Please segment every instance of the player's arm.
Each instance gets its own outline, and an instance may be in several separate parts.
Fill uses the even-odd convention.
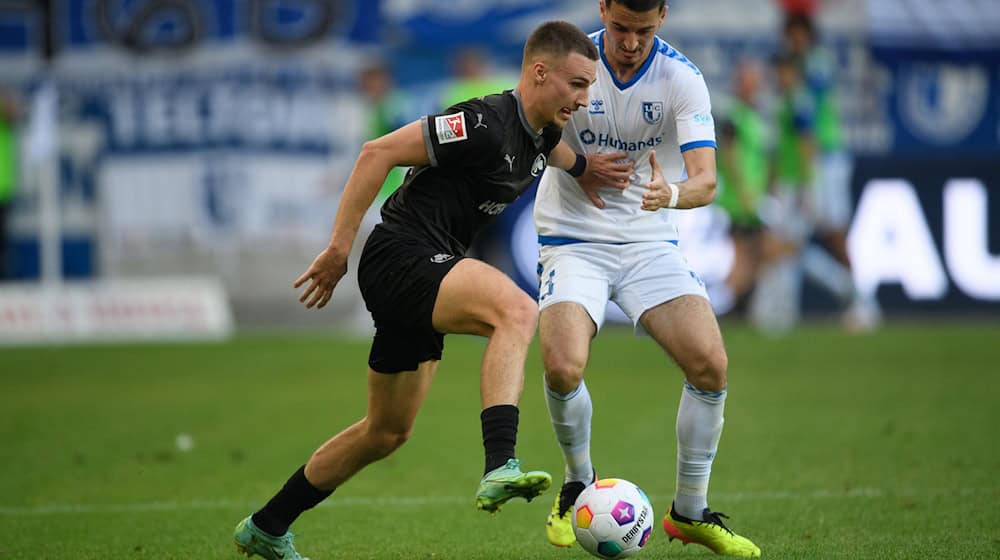
[[[688,172],[688,179],[682,182],[672,183],[666,181],[655,157],[655,150],[650,155],[650,161],[653,173],[642,200],[642,210],[653,211],[663,208],[689,209],[705,206],[711,203],[715,198],[717,178],[716,169],[716,156],[714,147],[699,147],[684,151],[682,155]]]
[[[584,157],[574,152],[565,141],[560,140],[558,144],[552,149],[548,156],[548,164],[568,172],[572,171],[575,165],[577,165],[578,157]]]
[[[680,79],[686,80],[677,89],[677,94],[671,101],[675,113],[677,137],[688,177],[685,181],[674,183],[666,181],[655,157],[655,151],[651,152],[650,161],[653,172],[642,199],[641,209],[651,211],[663,208],[695,208],[708,205],[714,200],[716,191],[716,148],[714,122],[708,91],[703,78],[699,72],[681,73]]]
[[[604,209],[604,203],[597,191],[601,188],[609,187],[621,190],[628,186],[633,169],[633,162],[627,159],[627,154],[623,152],[581,155],[574,152],[563,140],[550,152],[548,160],[549,164],[564,170],[576,178],[577,182],[581,189],[596,207]]]
[[[429,164],[429,157],[425,142],[421,121],[415,121],[395,131],[364,144],[345,187],[337,212],[329,245],[314,260],[309,268],[295,282],[294,287],[298,288],[306,282],[311,281],[299,298],[309,309],[315,306],[324,307],[329,300],[336,285],[346,272],[348,258],[363,217],[370,206],[392,168],[398,166],[420,166]]]

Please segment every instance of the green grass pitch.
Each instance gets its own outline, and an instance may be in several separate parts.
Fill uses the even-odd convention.
[[[234,524],[265,501],[323,440],[364,414],[367,342],[295,333],[243,335],[225,344],[178,344],[0,349],[0,559],[236,559],[231,537]],[[760,544],[766,558],[1000,558],[1000,325],[893,325],[872,336],[848,336],[831,327],[810,326],[782,339],[767,339],[739,325],[723,325],[730,357],[730,379],[725,430],[713,474],[709,503],[730,515],[733,528]],[[580,548],[556,549],[545,542],[543,525],[554,491],[531,503],[513,502],[495,517],[474,510],[473,493],[482,469],[477,366],[485,343],[473,337],[448,337],[443,361],[411,440],[393,456],[366,469],[294,526],[300,553],[318,559],[586,559]],[[606,329],[595,343],[587,380],[595,402],[593,457],[601,475],[632,479],[649,494],[659,517],[669,504],[674,482],[674,421],[682,377],[652,341],[619,329]],[[560,480],[562,465],[541,395],[540,360],[536,345],[529,356],[518,449],[526,468],[550,470]],[[707,549],[668,541],[658,526],[641,559],[713,557]],[[182,452],[175,443],[179,434],[189,434],[194,447]]]

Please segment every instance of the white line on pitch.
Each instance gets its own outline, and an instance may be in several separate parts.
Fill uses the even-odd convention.
[[[260,505],[247,501],[221,500],[196,500],[186,502],[162,501],[115,504],[45,504],[30,506],[0,506],[0,515],[11,516],[38,516],[64,514],[151,513],[160,512],[206,510],[250,510]],[[816,490],[808,492],[786,491],[768,491],[712,494],[713,501],[717,503],[724,502],[837,499],[867,499],[887,497],[911,497],[949,495],[957,494],[964,496],[998,492],[1000,489],[918,490],[895,490],[889,491],[877,488],[857,488],[842,490]],[[472,496],[353,497],[338,497],[322,503],[320,507],[416,507],[458,504],[473,504]],[[652,494],[651,498],[655,503],[666,502],[671,497]]]

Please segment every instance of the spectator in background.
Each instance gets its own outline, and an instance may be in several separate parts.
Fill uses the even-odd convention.
[[[734,95],[724,117],[719,119],[720,140],[718,194],[715,202],[729,216],[730,232],[734,247],[734,259],[732,269],[726,281],[726,291],[716,296],[713,302],[719,312],[724,313],[740,304],[753,288],[762,258],[764,231],[758,215],[759,202],[768,190],[769,169],[770,129],[757,104],[761,81],[761,69],[758,62],[746,58],[737,65],[733,78]]]
[[[816,136],[817,107],[815,98],[807,89],[799,59],[790,51],[782,51],[773,58],[779,96],[775,115],[777,138],[774,168],[773,196],[761,203],[760,213],[762,221],[784,241],[798,247],[797,251],[768,265],[761,271],[760,284],[751,303],[751,317],[757,325],[773,331],[787,330],[798,321],[801,283],[803,273],[833,295],[845,309],[846,326],[854,330],[865,326],[852,320],[865,303],[857,291],[848,268],[811,241],[816,231],[817,217],[827,209],[817,209],[817,200],[812,192],[816,184],[818,143]]]
[[[800,72],[788,52],[782,51],[773,58],[773,67],[778,96],[775,109],[775,148],[772,167],[771,194],[760,202],[759,215],[763,223],[780,239],[796,248],[793,253],[761,267],[757,287],[750,302],[749,313],[752,322],[758,327],[771,332],[783,332],[794,326],[800,318],[801,271],[797,252],[806,242],[810,234],[808,223],[809,210],[804,204],[803,192],[812,181],[814,145],[812,139],[813,112],[810,99],[802,90]]]
[[[7,248],[9,243],[8,232],[8,220],[18,180],[18,153],[16,133],[16,129],[19,118],[19,105],[13,91],[0,88],[0,280],[8,278],[10,273]]]
[[[833,53],[818,44],[814,21],[807,11],[789,12],[783,27],[785,46],[800,74],[804,92],[809,96],[813,114],[812,140],[815,160],[815,174],[809,187],[816,236],[823,245],[850,273],[850,261],[847,251],[846,240],[852,211],[851,188],[852,160],[844,142],[837,100],[834,75],[836,63]],[[848,327],[864,330],[874,327],[880,314],[876,300],[870,298],[858,298],[845,316]]]
[[[441,107],[448,107],[462,101],[505,90],[510,89],[517,83],[517,75],[506,75],[502,72],[497,73],[487,52],[477,47],[470,46],[457,51],[452,58],[452,76],[445,86],[439,103]]]
[[[838,109],[835,96],[833,74],[835,62],[831,52],[816,45],[816,36],[813,21],[808,15],[793,13],[786,17],[784,28],[785,47],[794,64],[798,66],[804,93],[809,96],[814,118],[812,135],[817,162],[813,205],[818,232],[834,254],[844,265],[849,265],[846,249],[846,231],[850,215],[850,183],[851,163],[843,143]]]

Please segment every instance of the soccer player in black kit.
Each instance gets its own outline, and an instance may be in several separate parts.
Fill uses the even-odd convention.
[[[550,487],[551,475],[540,471],[523,472],[514,453],[526,354],[537,325],[537,305],[513,281],[489,264],[464,256],[475,235],[529,187],[548,164],[576,175],[601,176],[609,183],[623,179],[610,159],[582,158],[560,141],[561,130],[574,111],[587,104],[588,89],[595,79],[598,50],[581,30],[566,22],[548,22],[536,28],[526,42],[520,79],[515,90],[463,102],[435,115],[429,115],[364,145],[345,188],[329,243],[295,284],[306,307],[323,308],[346,269],[349,254],[363,216],[393,166],[413,166],[402,185],[382,207],[382,220],[364,246],[358,272],[360,288],[376,327],[368,368],[368,408],[366,416],[324,443],[264,507],[238,524],[234,540],[243,554],[286,560],[301,558],[293,546],[289,526],[303,512],[315,506],[366,465],[388,456],[407,440],[442,355],[444,333],[476,334],[489,338],[481,368],[482,429],[485,452],[485,474],[477,490],[476,507],[493,513],[514,496],[530,500]]]

